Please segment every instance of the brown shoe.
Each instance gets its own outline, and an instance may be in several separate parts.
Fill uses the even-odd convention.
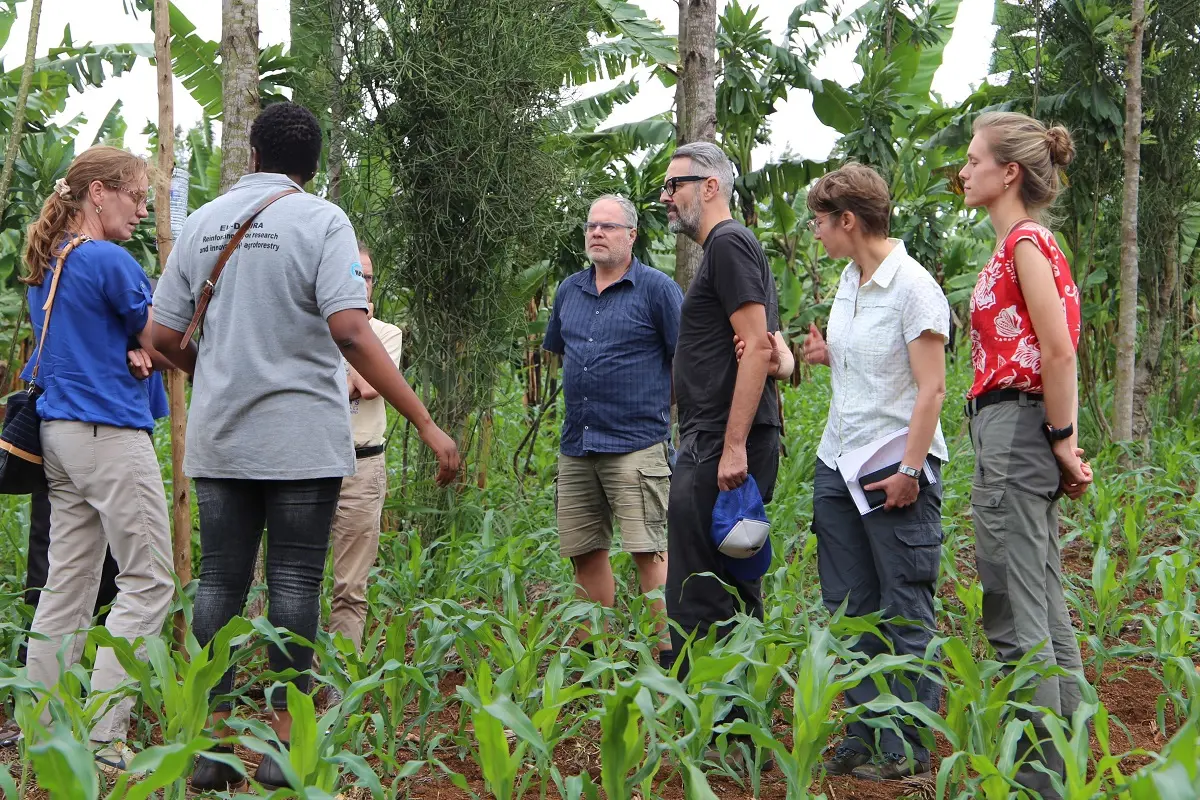
[[[867,764],[853,769],[852,774],[856,778],[874,781],[898,780],[924,774],[930,772],[930,762],[904,756],[903,754],[885,753],[878,763]]]
[[[855,769],[870,762],[872,756],[868,753],[845,745],[841,745],[836,748],[834,755],[823,762],[823,766],[827,775],[832,776],[842,776],[851,774]]]

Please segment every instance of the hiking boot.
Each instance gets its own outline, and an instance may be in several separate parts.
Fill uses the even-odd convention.
[[[754,745],[751,737],[743,735],[730,735],[724,756],[716,746],[709,746],[704,753],[704,761],[718,765],[722,764],[739,774],[748,774],[754,763]],[[767,750],[760,768],[760,772],[771,772],[775,767],[775,761]]]
[[[869,764],[872,756],[868,753],[844,744],[837,747],[832,757],[823,762],[823,766],[827,775],[832,776],[850,775],[859,767]]]
[[[244,782],[244,776],[233,766],[207,758],[205,755],[197,755],[195,765],[190,783],[193,790],[198,791],[227,791]],[[212,748],[210,752],[217,753],[230,754],[234,752],[233,747],[228,745],[220,745]]]
[[[254,780],[265,787],[272,788],[292,788],[288,781],[278,758],[284,757],[281,752],[280,756],[272,755],[264,755],[255,775]],[[282,742],[283,746],[288,746],[289,742]]]
[[[930,762],[908,757],[903,754],[891,753],[885,753],[878,763],[866,764],[854,769],[852,773],[854,777],[867,780],[876,781],[896,780],[924,774],[930,772]]]

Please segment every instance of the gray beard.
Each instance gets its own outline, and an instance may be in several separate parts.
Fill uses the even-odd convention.
[[[698,207],[694,214],[680,206],[676,205],[676,209],[677,215],[675,219],[668,222],[668,228],[670,232],[677,234],[683,234],[695,240],[698,233],[701,215]]]

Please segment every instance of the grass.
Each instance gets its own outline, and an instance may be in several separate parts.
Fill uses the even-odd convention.
[[[847,645],[870,626],[828,616],[819,598],[813,537],[809,533],[813,463],[828,403],[828,375],[816,370],[785,392],[785,452],[771,513],[776,557],[764,582],[765,620],[741,619],[732,637],[692,642],[692,670],[685,685],[652,658],[653,622],[627,555],[614,555],[619,605],[608,611],[573,599],[568,565],[557,557],[552,483],[557,447],[557,420],[549,414],[538,432],[527,474],[513,474],[512,453],[530,425],[516,377],[493,414],[495,440],[486,488],[460,488],[446,512],[415,508],[407,499],[423,480],[394,435],[388,457],[395,493],[368,594],[371,612],[364,652],[320,634],[318,681],[342,688],[346,699],[326,711],[270,674],[256,687],[246,677],[266,669],[261,643],[282,636],[262,620],[236,620],[222,632],[240,672],[236,692],[251,708],[233,721],[239,765],[251,764],[274,743],[264,722],[262,689],[284,691],[297,722],[287,761],[303,797],[541,797],[581,798],[896,797],[910,791],[953,798],[1017,796],[1013,781],[1023,723],[1017,713],[1039,668],[1027,662],[1007,671],[994,661],[981,627],[982,598],[974,571],[969,499],[972,457],[959,402],[969,381],[966,357],[953,361],[943,425],[952,456],[943,471],[945,547],[937,603],[946,702],[940,716],[884,694],[868,710],[907,713],[927,723],[939,763],[937,781],[915,789],[827,781],[820,773],[821,751],[856,711],[842,708],[837,696],[849,684],[923,666],[920,659],[883,655],[868,663],[856,660]],[[1076,718],[1054,723],[1052,734],[1068,765],[1065,797],[1200,797],[1200,677],[1197,673],[1200,509],[1200,428],[1186,420],[1158,428],[1147,455],[1133,468],[1122,467],[1125,452],[1095,447],[1094,432],[1085,426],[1083,440],[1099,479],[1085,501],[1062,505],[1064,576],[1091,680]],[[0,776],[0,795],[65,798],[183,797],[193,756],[215,744],[203,733],[207,694],[226,664],[190,640],[179,650],[152,641],[144,658],[123,642],[115,643],[133,678],[122,690],[139,698],[130,737],[147,778],[98,781],[80,734],[109,698],[81,699],[93,646],[112,642],[95,629],[84,662],[48,702],[57,723],[50,732],[38,726],[30,688],[11,666],[29,612],[21,602],[27,510],[23,499],[0,498],[0,695],[29,733]],[[770,753],[779,769],[748,780],[703,762],[713,735],[721,748],[741,747],[729,734],[749,734],[760,760]],[[595,659],[570,644],[580,626],[609,633],[594,637]],[[716,723],[735,702],[749,709],[748,719],[731,727]],[[155,435],[162,462],[169,471],[165,427]]]

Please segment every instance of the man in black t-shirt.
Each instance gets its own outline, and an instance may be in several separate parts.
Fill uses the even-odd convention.
[[[686,234],[704,247],[704,257],[683,301],[673,377],[678,406],[680,447],[671,483],[668,511],[668,571],[665,596],[669,616],[684,632],[672,629],[674,652],[680,652],[684,636],[693,630],[702,638],[712,625],[724,622],[740,611],[762,618],[761,579],[741,580],[730,573],[711,538],[712,512],[719,491],[738,487],[752,474],[765,502],[771,499],[778,469],[780,425],[775,379],[790,373],[791,364],[781,368],[781,354],[770,332],[779,329],[777,292],[766,257],[752,232],[731,218],[729,206],[733,185],[733,166],[718,146],[701,141],[676,149],[660,199],[667,207],[670,231]],[[735,598],[713,578],[700,573],[712,573],[737,591]],[[735,335],[746,346],[739,362],[735,348]]]

